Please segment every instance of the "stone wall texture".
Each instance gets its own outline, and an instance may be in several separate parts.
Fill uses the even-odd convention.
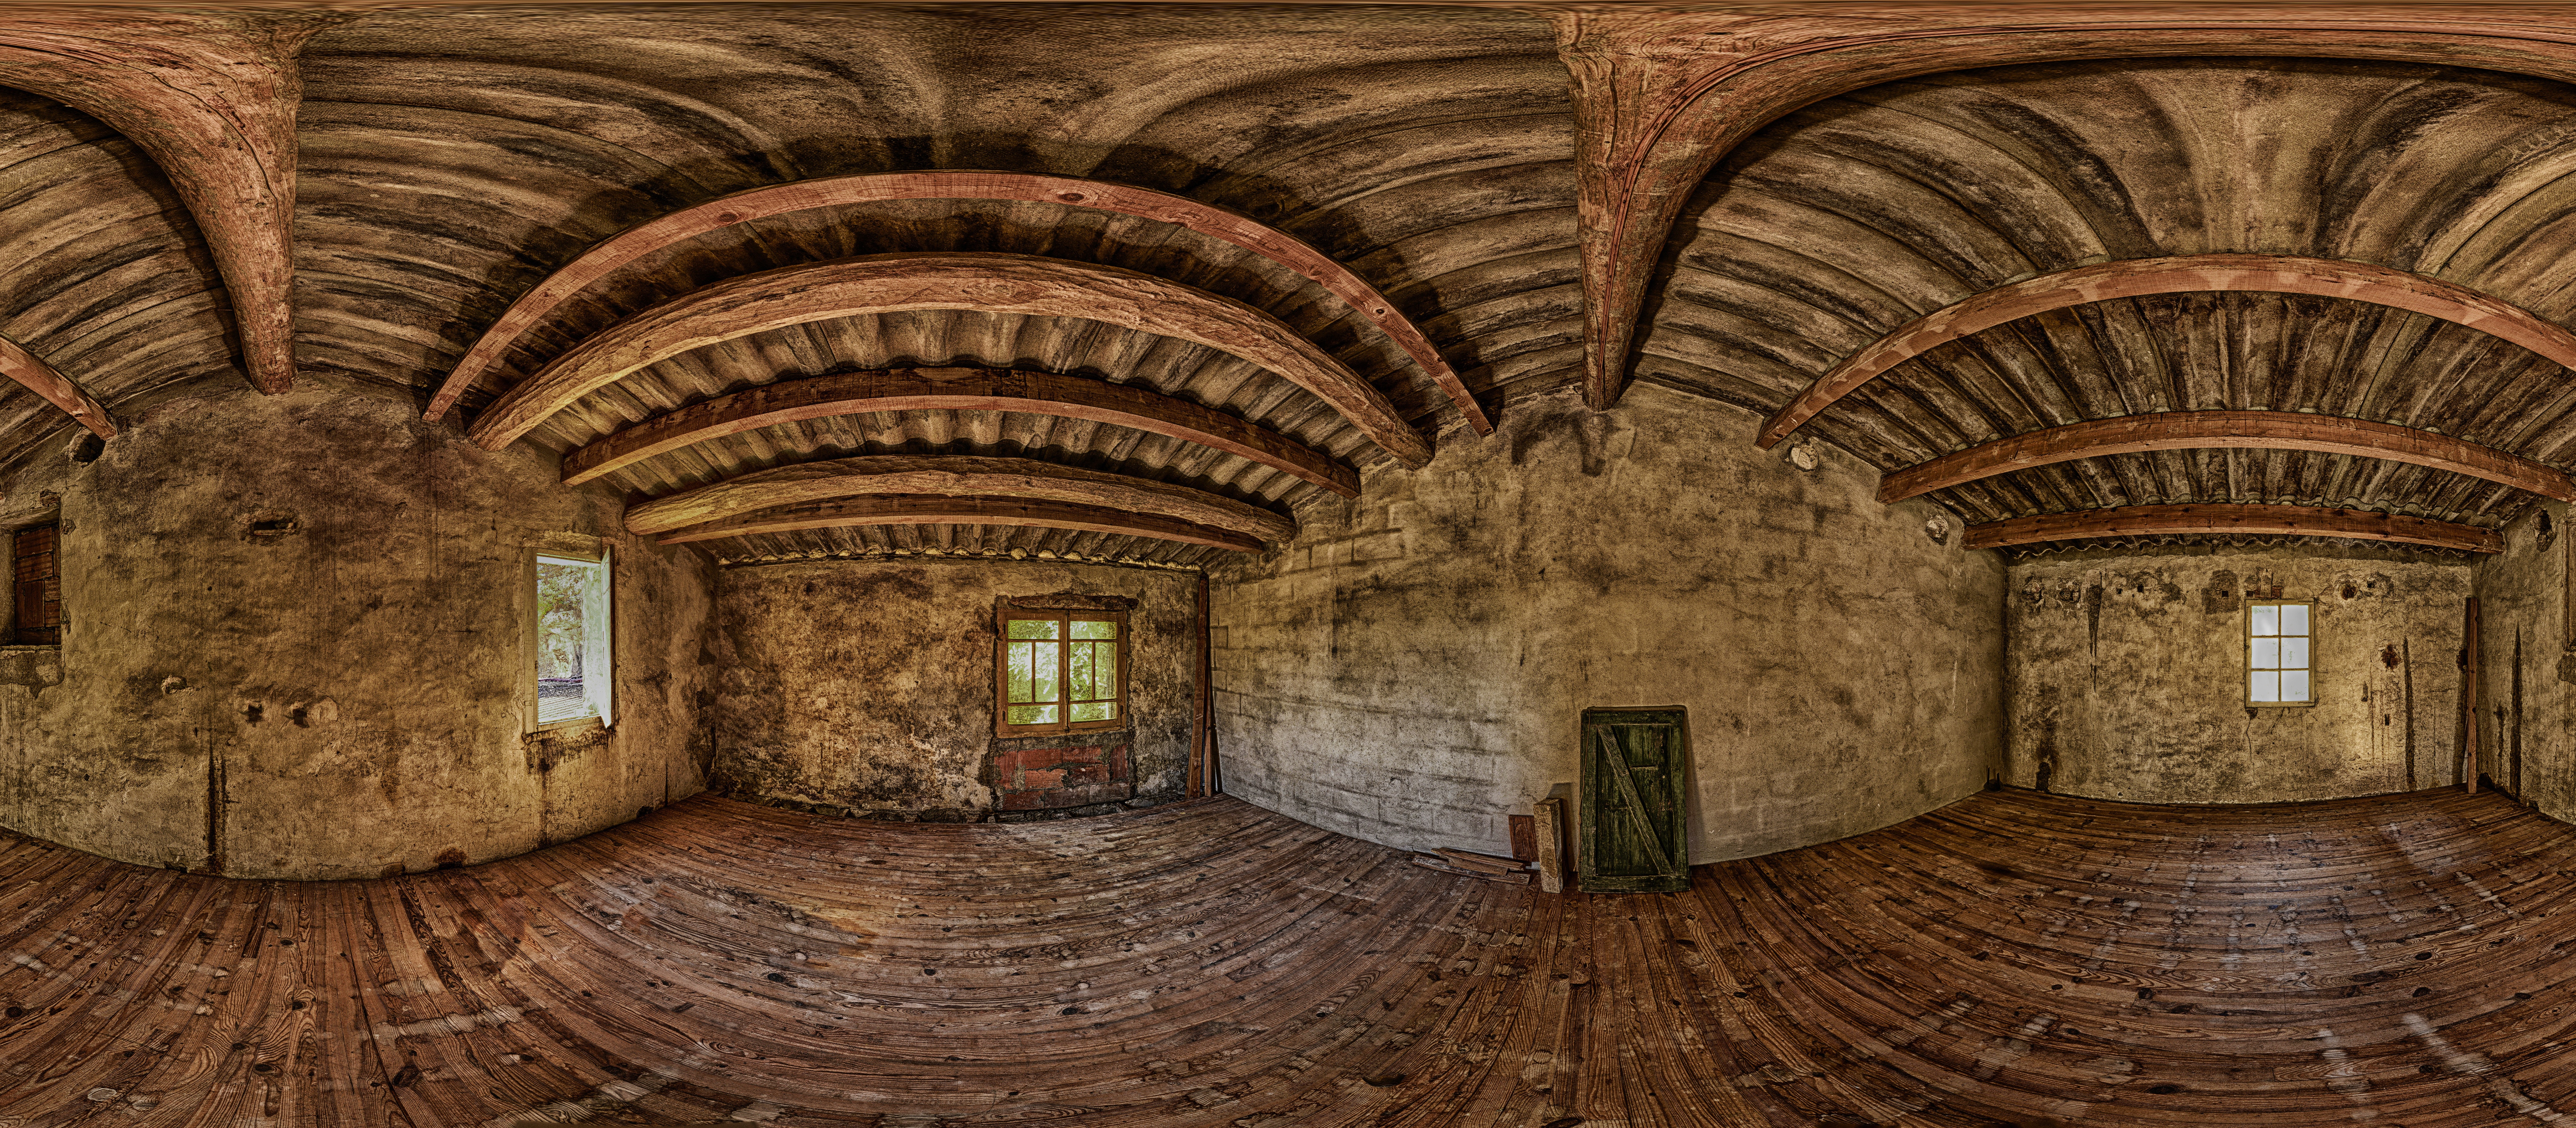
[[[2316,546],[2264,548],[2075,553],[2029,558],[2010,567],[2008,698],[2012,748],[2007,782],[2081,796],[2155,803],[2236,803],[2308,800],[2385,793],[2452,782],[2460,719],[2462,622],[2472,566],[2458,556]],[[2248,592],[2270,593],[2314,601],[2314,706],[2256,709],[2245,705],[2244,603]]]
[[[1760,419],[1745,410],[1643,384],[1605,415],[1561,394],[1512,403],[1498,432],[1480,440],[1453,431],[1425,470],[1371,472],[1362,499],[1308,505],[1296,542],[1215,571],[1212,589],[1219,746],[1225,790],[1308,822],[1390,845],[1506,852],[1507,817],[1576,776],[1579,712],[1593,706],[1682,705],[1688,709],[1696,764],[1690,819],[1694,862],[1751,856],[1869,831],[1972,793],[2000,766],[2003,566],[1993,553],[1960,549],[1955,520],[1941,544],[1925,528],[1941,511],[1926,503],[1879,504],[1875,470],[1827,446],[1813,472],[1751,442]]]
[[[15,466],[0,486],[0,521],[14,526],[60,517],[66,634],[60,649],[11,649],[0,663],[0,826],[123,860],[249,877],[365,878],[509,856],[615,824],[703,786],[700,704],[714,569],[699,554],[623,535],[613,493],[562,488],[552,458],[523,446],[485,453],[451,429],[419,422],[416,404],[348,388],[315,388],[273,398],[242,392],[167,401],[124,418],[125,431],[85,464],[52,449]],[[566,538],[605,538],[616,558],[617,724],[523,736],[527,550]]]
[[[2479,763],[2490,779],[2554,817],[2576,822],[2576,734],[2576,646],[2571,646],[2567,606],[2569,554],[2576,544],[2567,534],[2570,506],[2552,501],[2535,507],[2504,529],[2506,551],[2477,561],[2474,582],[2480,605]]]
[[[1135,796],[1153,802],[1184,794],[1197,680],[1196,573],[1047,561],[906,559],[815,561],[725,568],[718,587],[720,677],[714,728],[716,771],[723,789],[741,798],[850,809],[854,813],[943,821],[980,820],[997,811],[993,757],[1005,751],[1127,746]],[[1126,730],[1004,740],[994,737],[995,608],[1003,598],[1061,593],[1136,599],[1129,613],[1130,725]]]

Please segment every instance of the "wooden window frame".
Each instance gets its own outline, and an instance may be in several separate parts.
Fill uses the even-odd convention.
[[[533,734],[595,723],[607,730],[615,725],[616,613],[616,571],[611,547],[603,543],[591,548],[529,547],[523,554],[522,660],[519,678],[524,710],[523,733]],[[585,609],[585,626],[595,620],[601,628],[602,645],[594,649],[584,643],[584,694],[594,710],[591,714],[542,722],[537,659],[541,648],[538,565],[547,560],[598,566],[601,581],[592,596],[598,606]]]
[[[28,525],[9,530],[13,583],[13,602],[8,640],[9,645],[59,647],[66,632],[61,603],[62,549],[59,520]],[[38,626],[30,626],[29,578],[20,548],[21,539],[40,532],[51,534],[50,547],[43,553],[48,559],[45,574],[31,578],[45,582],[32,604],[36,611],[36,617],[49,620]],[[46,601],[41,594],[49,589],[54,598]],[[43,613],[50,606],[50,617]]]
[[[2243,619],[2239,640],[2240,672],[2237,691],[2246,708],[2312,708],[2319,703],[2319,687],[2318,653],[2316,644],[2318,621],[2315,601],[2294,599],[2249,599],[2244,602]],[[2303,636],[2308,642],[2308,664],[2303,668],[2308,677],[2307,698],[2300,701],[2256,701],[2252,699],[2251,676],[2253,672],[2252,653],[2254,610],[2259,606],[2300,606],[2307,610],[2307,631]]]
[[[1129,690],[1131,633],[1126,609],[1029,608],[1004,605],[997,609],[995,618],[994,723],[996,737],[1007,738],[1121,730],[1131,725]],[[1009,723],[1009,659],[1013,641],[1056,641],[1060,646],[1070,641],[1071,623],[1078,621],[1109,622],[1116,624],[1116,686],[1113,699],[1118,715],[1108,720],[1077,722],[1068,720],[1031,724]],[[1057,640],[1015,640],[1010,637],[1008,625],[1011,620],[1054,621],[1059,625]],[[1070,659],[1059,651],[1059,703],[1064,704],[1063,715],[1070,717],[1069,693]]]

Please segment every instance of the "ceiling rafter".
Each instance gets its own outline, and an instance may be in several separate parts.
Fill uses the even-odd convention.
[[[2288,535],[2369,540],[2422,545],[2481,554],[2503,551],[2500,532],[2471,525],[2360,510],[2277,504],[2183,504],[2132,506],[2022,517],[1968,526],[1964,543],[1968,548],[1994,548],[2053,541],[2165,535],[2211,536]]]
[[[21,10],[0,21],[0,84],[40,93],[97,118],[132,141],[161,168],[194,218],[229,295],[245,367],[254,385],[270,395],[287,391],[294,381],[292,232],[300,82],[293,56],[304,40],[324,24],[307,17]]]
[[[44,360],[13,341],[0,337],[0,374],[24,386],[61,409],[101,439],[113,439],[119,433],[107,411],[89,395]]]
[[[1638,324],[1674,222],[1697,186],[1741,142],[1768,123],[1811,103],[1889,81],[1939,72],[2025,63],[2185,55],[2351,58],[2473,67],[2576,81],[2576,37],[2554,9],[2483,6],[2459,14],[2418,7],[2397,12],[2366,6],[2270,4],[2140,7],[1977,3],[1835,9],[1803,5],[1731,6],[1721,11],[1587,11],[1554,13],[1561,53],[1574,79],[1578,119],[1578,194],[1585,299],[1585,399],[1597,411],[1616,405],[1627,384]]]
[[[1274,431],[1203,406],[1132,385],[1023,369],[941,367],[872,370],[831,374],[764,385],[667,412],[639,422],[570,452],[564,460],[564,483],[581,484],[647,458],[730,435],[776,425],[837,416],[919,410],[996,411],[1046,415],[1124,427],[1214,448],[1290,475],[1348,498],[1360,493],[1357,471]]]
[[[1159,191],[1074,177],[991,171],[928,170],[815,179],[737,192],[636,225],[597,244],[520,296],[464,355],[427,406],[424,418],[435,421],[467,390],[492,370],[523,335],[579,292],[627,264],[687,239],[745,222],[827,207],[913,199],[961,199],[1049,203],[1140,217],[1185,228],[1246,248],[1315,282],[1402,348],[1445,394],[1477,435],[1490,434],[1493,424],[1461,380],[1419,328],[1368,282],[1302,239],[1230,209]]]
[[[2369,420],[2276,411],[2200,411],[2131,415],[2083,422],[2001,438],[1884,475],[1878,498],[1890,504],[1930,492],[2025,469],[2103,455],[2185,449],[2277,449],[2339,454],[2401,462],[2480,478],[2563,501],[2576,501],[2576,485],[2566,473],[2528,459],[2440,433]]]
[[[683,529],[659,539],[667,545],[752,535],[836,527],[940,524],[1039,527],[1143,537],[1243,552],[1261,552],[1262,541],[1250,535],[1167,517],[1064,502],[1025,502],[986,498],[917,497],[865,497],[814,502],[769,509]]]
[[[1757,446],[1770,448],[1835,402],[1898,365],[1940,345],[2043,312],[2114,299],[2187,292],[2267,292],[2324,296],[2398,308],[2448,321],[2518,344],[2564,367],[2576,368],[2576,334],[2512,303],[2430,276],[2363,263],[2285,255],[2205,254],[2107,262],[2050,273],[1984,291],[1909,322],[1839,362],[1767,422],[1756,438]]]
[[[1416,468],[1429,462],[1432,447],[1375,387],[1276,318],[1249,305],[1137,271],[1035,256],[977,252],[878,254],[795,266],[727,279],[632,316],[581,343],[505,393],[478,418],[468,432],[485,449],[500,449],[582,397],[650,364],[714,343],[786,326],[843,317],[913,310],[948,309],[1084,319],[1207,345],[1264,367],[1316,395],[1404,465]]]
[[[991,498],[1070,503],[1129,513],[1156,515],[1282,543],[1294,537],[1298,525],[1292,518],[1205,490],[1165,482],[1016,457],[876,455],[788,465],[750,473],[631,506],[625,514],[626,529],[639,535],[657,534],[773,508],[835,498],[889,496]]]

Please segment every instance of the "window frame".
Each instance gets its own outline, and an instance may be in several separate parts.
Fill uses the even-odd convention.
[[[612,549],[604,543],[588,548],[571,548],[555,545],[531,547],[524,553],[522,617],[523,656],[518,675],[524,708],[523,732],[531,734],[555,731],[594,722],[606,729],[615,725],[616,579]],[[546,562],[596,565],[600,571],[596,590],[585,595],[583,689],[592,713],[551,721],[541,721],[539,658],[542,651],[542,610],[539,606],[539,564]],[[596,622],[603,645],[590,647],[588,635]]]
[[[2308,708],[2316,706],[2319,700],[2318,652],[2316,643],[2318,622],[2316,600],[2274,599],[2247,599],[2244,604],[2238,651],[2240,672],[2237,684],[2243,705],[2248,708]],[[2275,607],[2298,606],[2306,609],[2307,631],[2301,636],[2276,635],[2263,637],[2302,637],[2308,642],[2307,665],[2298,668],[2308,675],[2307,699],[2296,701],[2257,701],[2253,699],[2251,677],[2254,672],[2252,644],[2256,636],[2253,631],[2255,608],[2264,606]]]
[[[1004,606],[996,610],[994,660],[994,726],[996,737],[1009,738],[1120,730],[1130,726],[1129,678],[1130,674],[1130,631],[1128,611],[1120,609],[1040,608]],[[1112,622],[1116,628],[1116,684],[1113,697],[1117,716],[1106,720],[1076,722],[1069,720],[1071,661],[1061,648],[1058,656],[1059,702],[1067,706],[1062,713],[1069,719],[1029,724],[1010,723],[1009,672],[1012,642],[1056,641],[1060,648],[1069,643],[1072,622]],[[1057,622],[1059,636],[1053,640],[1011,639],[1008,624],[1014,620]]]
[[[12,603],[6,641],[10,646],[60,647],[68,630],[62,607],[63,557],[60,520],[56,519],[19,526],[8,530],[13,584]],[[50,535],[50,545],[41,555],[47,557],[45,574],[35,577],[26,576],[24,561],[31,558],[20,551],[20,539],[42,532]],[[41,626],[30,626],[27,621],[28,591],[31,579],[43,582],[40,592],[50,590],[52,600],[38,599],[34,602],[38,610],[51,607],[50,621]]]

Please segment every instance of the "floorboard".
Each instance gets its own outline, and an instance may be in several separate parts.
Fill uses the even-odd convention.
[[[375,882],[232,882],[116,863],[19,837],[0,842],[0,1125],[334,1125],[756,1124],[873,1128],[986,1125],[1570,1128],[2049,1125],[2464,1128],[2572,1122],[2576,1099],[2576,832],[2495,796],[2432,792],[2315,804],[2227,808],[2153,807],[1999,791],[1845,842],[1698,869],[1687,893],[1559,896],[1426,869],[1393,852],[1221,798],[1101,819],[1008,826],[916,826],[834,820],[701,797],[608,832],[509,861]]]

